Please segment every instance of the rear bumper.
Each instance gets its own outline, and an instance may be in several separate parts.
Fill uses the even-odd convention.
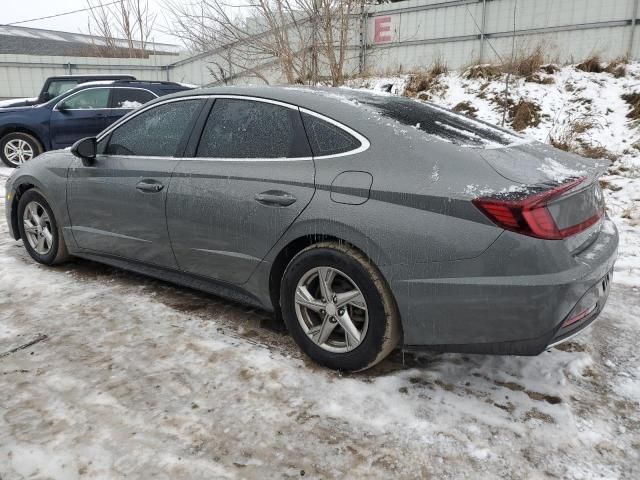
[[[618,235],[613,223],[607,219],[598,237],[588,248],[576,255],[569,254],[563,242],[551,243],[518,238],[506,232],[481,256],[471,260],[388,267],[383,270],[396,297],[402,319],[405,349],[498,354],[535,355],[579,332],[596,319],[604,306],[609,291],[607,277],[612,270],[617,255]],[[580,320],[567,327],[562,326],[567,319],[574,317],[578,308],[586,304],[591,305],[591,299],[596,307]],[[603,289],[603,280],[608,288]]]

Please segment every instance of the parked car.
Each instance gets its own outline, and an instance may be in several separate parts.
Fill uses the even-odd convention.
[[[606,216],[595,163],[438,107],[405,98],[338,89],[233,87],[185,92],[151,102],[92,138],[81,140],[69,151],[49,152],[24,165],[7,180],[6,212],[11,236],[22,241],[33,260],[50,265],[76,255],[245,302],[281,314],[294,340],[317,363],[336,369],[361,370],[377,363],[395,347],[462,352],[535,355],[581,331],[599,315],[607,298],[618,242],[617,229]]]
[[[80,138],[96,135],[112,123],[132,110],[145,103],[160,96],[189,89],[187,87],[171,82],[127,80],[87,82],[41,105],[30,107],[20,107],[0,109],[0,159],[8,166],[15,167],[31,159],[44,151],[65,148],[71,145]]]
[[[12,101],[1,101],[0,107],[10,107],[29,106],[41,104],[46,102],[74,88],[83,83],[95,81],[118,80],[136,80],[135,76],[129,75],[68,75],[48,77],[45,81],[40,92],[37,97],[33,98],[19,99]]]

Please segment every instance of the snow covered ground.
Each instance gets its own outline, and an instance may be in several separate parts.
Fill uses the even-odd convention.
[[[621,248],[609,303],[594,326],[577,339],[533,358],[446,354],[405,355],[398,352],[370,372],[345,376],[318,368],[306,360],[266,314],[199,293],[85,261],[48,269],[33,262],[19,243],[8,238],[2,203],[0,207],[0,477],[4,480],[27,478],[300,478],[527,478],[640,478],[640,353],[636,347],[640,332],[640,219],[633,213],[640,198],[638,163],[631,151],[615,164],[606,178],[609,212],[621,231]],[[0,194],[10,171],[0,166]],[[540,139],[541,132],[525,132]]]

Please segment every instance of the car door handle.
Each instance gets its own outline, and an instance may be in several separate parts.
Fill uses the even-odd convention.
[[[156,181],[150,180],[142,180],[136,184],[136,189],[143,192],[156,193],[161,191],[165,186],[161,183]]]
[[[274,190],[267,191],[255,195],[255,200],[259,203],[270,206],[287,206],[291,205],[297,201],[296,197],[286,192],[282,191]]]

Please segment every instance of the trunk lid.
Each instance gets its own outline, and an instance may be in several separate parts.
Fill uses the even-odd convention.
[[[579,179],[583,179],[572,188],[551,199],[546,203],[547,209],[572,252],[583,249],[597,237],[601,227],[604,210],[604,198],[597,178],[606,170],[606,162],[583,158],[579,156],[558,150],[550,146],[535,142],[501,149],[483,150],[480,154],[487,163],[500,175],[524,187],[538,188],[545,187],[551,188]]]

